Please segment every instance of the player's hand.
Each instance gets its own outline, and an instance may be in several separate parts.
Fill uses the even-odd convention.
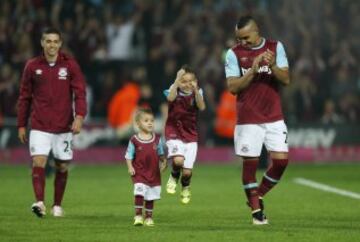
[[[18,137],[21,143],[25,144],[28,141],[26,135],[26,128],[24,127],[19,127],[18,130]]]
[[[263,60],[267,63],[269,67],[272,67],[275,63],[275,56],[274,52],[270,51],[272,50],[267,49],[265,53],[264,51],[264,55]]]
[[[135,169],[131,166],[132,167],[128,167],[128,173],[132,176],[136,175],[135,174]]]
[[[178,83],[182,78],[185,73],[185,70],[184,69],[180,69],[177,73],[176,80],[175,79],[175,84],[179,84]]]
[[[83,117],[78,115],[77,115],[74,120],[72,124],[71,131],[72,129],[73,134],[77,134],[80,133],[82,127],[83,121]]]
[[[258,72],[259,66],[259,64],[263,59],[266,52],[263,52],[263,53],[255,57],[252,64],[252,71],[254,74]]]
[[[162,160],[160,164],[160,171],[163,172],[165,171],[167,167],[167,163],[166,159],[164,160]]]
[[[198,84],[196,79],[192,81],[191,82],[190,84],[192,89],[193,90],[195,91],[198,90]]]

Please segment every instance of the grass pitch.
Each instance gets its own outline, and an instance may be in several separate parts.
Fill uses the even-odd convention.
[[[54,218],[48,214],[43,220],[36,217],[29,211],[33,200],[33,194],[30,175],[30,169],[26,166],[8,166],[0,165],[0,241],[44,241],[48,242],[63,241],[90,241],[109,242],[116,241],[171,242],[250,241],[273,242],[316,241],[360,241],[360,200],[354,199],[296,184],[292,180],[297,177],[301,177],[360,194],[360,164],[332,165],[290,165],[279,185],[265,198],[265,212],[269,219],[271,225],[258,227],[252,226],[250,212],[245,203],[245,197],[241,184],[239,165],[199,165],[195,168],[192,183],[192,202],[188,205],[180,205],[179,194],[169,196],[163,188],[162,199],[155,203],[154,215],[155,227],[133,227],[133,204],[132,185],[125,166],[76,166],[71,171],[63,204],[66,214],[65,218]],[[46,183],[46,203],[49,213],[53,198],[53,176]],[[163,176],[163,186],[167,180],[169,170]]]

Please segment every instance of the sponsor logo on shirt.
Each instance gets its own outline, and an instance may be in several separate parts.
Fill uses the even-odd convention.
[[[259,68],[257,72],[258,73],[266,73],[270,75],[272,74],[272,72],[270,68],[268,67],[270,66],[265,65],[260,67]],[[243,68],[242,66],[241,70],[243,74],[244,74],[252,68]]]
[[[59,71],[58,73],[59,79],[63,79],[66,80],[67,78],[68,72],[66,67],[62,67],[58,69],[60,70]]]

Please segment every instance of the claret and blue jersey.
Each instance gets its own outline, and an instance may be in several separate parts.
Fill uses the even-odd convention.
[[[280,84],[276,79],[272,72],[270,67],[263,61],[261,61],[256,75],[247,87],[237,93],[237,124],[258,124],[278,121],[279,120],[283,120],[283,114],[281,108],[281,103],[279,91]],[[276,66],[280,68],[288,68],[288,63],[283,44],[278,41],[263,39],[260,45],[257,47],[249,49],[239,45],[237,45],[227,51],[225,62],[225,70],[226,78],[236,77],[241,78],[252,66],[254,58],[259,55],[268,50],[270,50],[275,53],[276,59]]]
[[[145,184],[149,186],[156,186],[161,185],[161,177],[160,173],[159,164],[160,156],[164,156],[164,143],[159,135],[154,134],[150,140],[144,140],[140,139],[137,135],[133,135],[130,140],[127,149],[125,156],[125,159],[132,161],[133,166],[135,170],[135,174],[132,178],[134,183],[141,183]]]
[[[199,110],[195,102],[195,96],[194,92],[187,94],[178,89],[177,98],[173,101],[168,103],[168,116],[165,127],[165,136],[166,140],[171,140],[178,139],[186,143],[193,142],[197,142],[198,138],[197,124],[198,120],[198,114]],[[163,94],[167,97],[169,94],[169,90],[165,90]],[[203,97],[203,90],[199,88],[199,92]]]

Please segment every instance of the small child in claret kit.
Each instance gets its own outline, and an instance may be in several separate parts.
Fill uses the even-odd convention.
[[[167,166],[166,157],[165,159],[162,138],[154,133],[154,116],[151,110],[146,108],[139,108],[135,115],[135,123],[138,129],[138,132],[130,138],[125,157],[130,175],[134,184],[135,210],[134,225],[139,226],[143,225],[148,226],[154,226],[153,216],[154,201],[160,199],[161,187],[161,172],[165,170]],[[145,205],[145,212],[143,215],[143,209]]]
[[[165,126],[165,133],[166,143],[168,150],[168,158],[172,159],[172,170],[166,186],[167,193],[171,194],[175,194],[178,181],[180,180],[182,188],[180,195],[181,197],[181,203],[188,204],[191,198],[190,185],[193,172],[193,167],[196,160],[198,144],[198,112],[205,110],[205,104],[202,89],[198,87],[198,82],[194,70],[185,64],[177,73],[176,79],[169,89],[164,91],[166,97],[168,102],[168,117]]]

